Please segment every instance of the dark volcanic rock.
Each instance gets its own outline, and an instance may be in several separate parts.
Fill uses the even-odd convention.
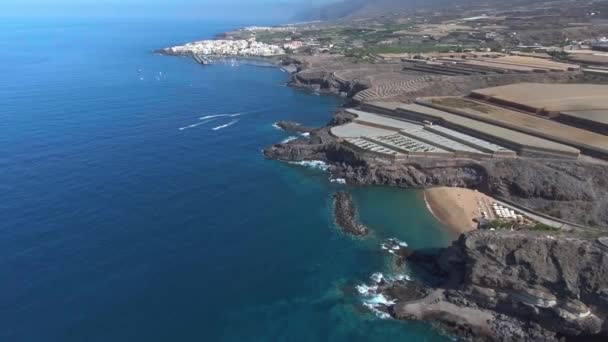
[[[414,159],[413,157],[411,162],[390,164],[370,162],[357,167],[351,167],[345,166],[336,171],[338,176],[349,179],[355,183],[361,184],[384,185],[414,188],[423,188],[433,186],[453,186],[477,188],[487,183],[487,169],[482,165],[474,161],[456,159],[444,160],[428,158]]]
[[[406,259],[412,255],[413,251],[409,249],[406,243],[393,238],[392,238],[381,244],[381,248],[386,251],[390,254],[394,256],[396,265],[399,266],[403,265]]]
[[[343,231],[353,235],[363,236],[369,234],[369,229],[357,221],[356,209],[353,202],[350,194],[345,192],[338,192],[333,195],[334,216],[336,224],[341,227]]]
[[[342,165],[334,170],[335,176],[346,179],[352,184],[362,184],[385,185],[412,188],[421,188],[433,186],[452,186],[478,189],[486,193],[511,200],[558,218],[585,225],[608,227],[608,183],[605,176],[608,172],[608,165],[564,160],[544,160],[522,158],[480,161],[482,162],[460,159],[443,160],[431,159],[411,159],[411,161],[391,164],[368,161],[358,166]]]
[[[310,132],[309,139],[300,139],[281,144],[276,144],[268,148],[264,149],[263,153],[265,157],[272,159],[290,162],[298,162],[308,160],[319,160],[334,163],[342,163],[345,165],[363,165],[363,160],[352,150],[338,143],[336,139],[329,134],[329,128],[323,128]]]
[[[352,122],[355,118],[356,116],[345,111],[340,111],[336,113],[335,113],[332,119],[328,124],[327,126],[330,127],[338,126],[346,124]]]
[[[429,294],[429,290],[421,284],[417,282],[403,281],[396,281],[381,289],[381,292],[389,298],[391,298],[401,302],[409,302],[419,300],[425,297]]]
[[[464,235],[450,247],[443,250],[434,261],[447,276],[444,285],[431,291],[439,291],[443,288],[451,289],[443,295],[437,295],[432,302],[434,313],[443,312],[440,320],[447,320],[460,326],[467,325],[483,330],[485,321],[473,318],[491,315],[495,319],[491,326],[490,340],[503,341],[505,336],[517,336],[516,340],[555,340],[559,337],[584,340],[593,337],[608,337],[606,294],[608,290],[608,252],[596,241],[573,237],[553,237],[528,233],[478,231]],[[397,304],[394,310],[397,317],[413,317],[425,320],[431,317],[413,310],[414,306]],[[417,262],[411,258],[407,262]]]
[[[288,121],[280,121],[275,124],[280,128],[288,132],[297,133],[309,133],[317,129],[313,128],[312,128],[304,126],[296,122]]]

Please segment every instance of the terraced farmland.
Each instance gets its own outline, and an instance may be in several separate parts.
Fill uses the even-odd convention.
[[[399,81],[390,82],[359,92],[354,96],[354,100],[361,102],[369,102],[392,98],[394,97],[406,95],[409,93],[414,93],[424,88],[430,87],[437,78],[433,76],[421,76]]]

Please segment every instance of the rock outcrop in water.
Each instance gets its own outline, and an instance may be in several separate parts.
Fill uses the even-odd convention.
[[[300,124],[296,122],[290,121],[280,121],[275,124],[275,125],[281,129],[287,132],[303,134],[301,133],[309,133],[317,129],[309,127],[307,127]]]
[[[400,297],[397,292],[385,290],[381,293],[393,303],[386,308],[394,318],[431,321],[452,332],[476,340],[499,341],[536,341],[608,339],[608,248],[594,240],[562,236],[558,239],[551,236],[527,233],[478,231],[464,235],[451,246],[431,255],[417,251],[407,259],[409,263],[422,265],[443,279],[442,285],[425,287],[428,294],[422,298]],[[409,286],[399,283],[400,287]]]
[[[358,222],[357,217],[356,209],[350,194],[346,192],[338,192],[333,195],[334,218],[336,223],[344,232],[358,236],[363,236],[369,234],[369,228]]]

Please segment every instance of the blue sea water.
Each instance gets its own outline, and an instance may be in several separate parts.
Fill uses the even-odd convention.
[[[391,272],[391,261],[378,247],[383,238],[397,237],[415,248],[446,245],[449,237],[428,212],[416,192],[381,188],[351,188],[331,183],[324,172],[263,159],[260,150],[289,136],[271,126],[278,120],[295,120],[308,125],[322,125],[341,103],[337,98],[309,95],[283,86],[289,76],[277,69],[224,63],[204,68],[187,59],[153,55],[153,49],[206,37],[240,25],[189,21],[45,20],[12,20],[0,22],[0,256],[0,341],[443,341],[447,339],[425,325],[380,319],[363,307],[353,286],[366,282],[373,272]],[[332,224],[330,196],[335,190],[351,190],[360,209],[361,219],[375,231],[371,238],[362,240],[343,235]]]

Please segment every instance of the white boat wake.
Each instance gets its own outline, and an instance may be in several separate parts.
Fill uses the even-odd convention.
[[[231,126],[239,121],[239,119],[236,119],[224,125],[218,126],[211,129],[215,131]]]
[[[180,132],[181,131],[188,129],[194,128],[201,125],[208,123],[215,120],[216,119],[212,119],[214,118],[203,121],[187,126],[179,128]]]
[[[230,113],[217,114],[204,116],[199,118],[200,120],[204,120],[213,118],[224,117],[236,117],[253,114],[262,112],[268,108],[263,108],[258,110],[246,111],[242,112]]]
[[[204,120],[213,118],[226,117],[235,117],[247,114],[244,112],[240,112],[242,113],[223,114],[220,114],[204,116],[199,118],[200,120]]]
[[[198,119],[203,121],[191,125],[179,128],[180,132],[181,131],[199,126],[215,120],[218,118],[227,117],[238,117],[251,114],[262,112],[267,109],[260,109],[256,110],[243,112],[227,113],[208,115],[200,117]],[[219,130],[225,128],[234,124],[240,120],[236,119],[227,124],[212,128],[212,130]]]

